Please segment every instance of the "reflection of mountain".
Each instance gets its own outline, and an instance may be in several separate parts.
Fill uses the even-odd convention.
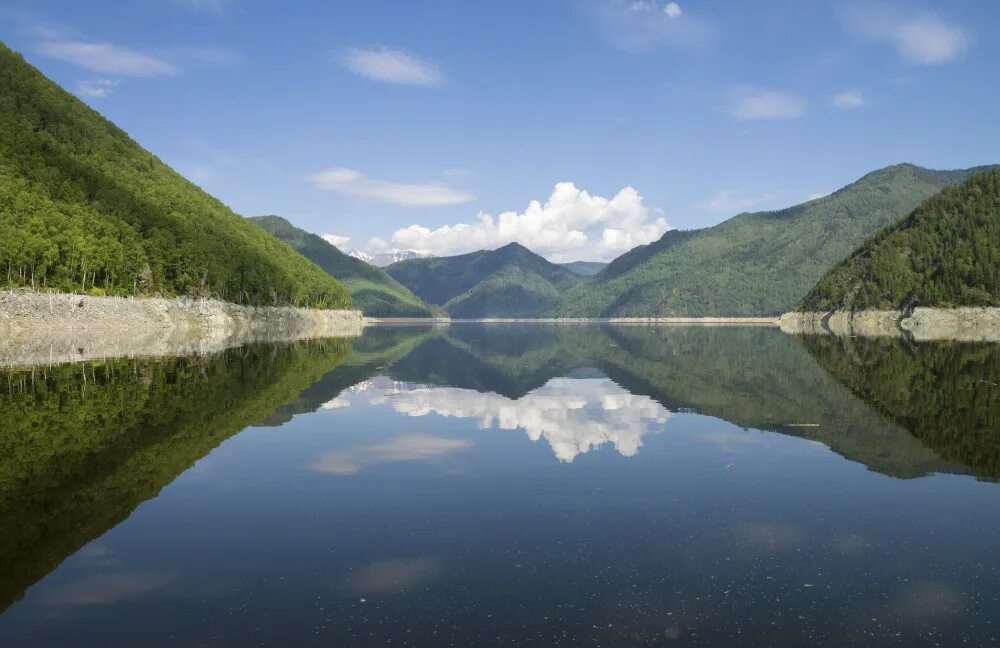
[[[899,477],[914,477],[941,470],[964,470],[943,460],[904,430],[871,410],[823,370],[795,340],[771,328],[724,328],[647,326],[531,325],[502,327],[453,325],[446,334],[421,346],[387,370],[394,379],[491,391],[514,400],[577,368],[593,367],[632,393],[649,396],[671,411],[690,410],[721,418],[747,428],[778,431],[820,441],[843,456],[862,463],[874,470]],[[819,427],[798,427],[805,422]]]
[[[441,416],[478,419],[480,429],[524,430],[532,441],[546,439],[559,461],[571,462],[578,455],[609,443],[623,456],[635,456],[642,443],[642,438],[650,429],[653,423],[665,423],[671,413],[648,397],[631,394],[606,378],[555,378],[515,400],[498,394],[454,387],[428,387],[393,393],[391,398],[379,397],[397,411],[410,416],[422,416],[433,413]]]
[[[220,443],[291,399],[344,358],[350,346],[349,340],[334,339],[278,345],[251,345],[208,356],[137,360],[124,359],[6,372],[0,385],[0,567],[0,611],[21,597],[24,590],[85,544],[129,516],[140,503],[152,497]]]
[[[1000,480],[1000,345],[987,343],[927,342],[911,345],[880,338],[842,338],[835,336],[810,336],[802,338],[802,342],[820,365],[880,413],[908,431],[926,446],[948,460],[968,466],[979,476]]]

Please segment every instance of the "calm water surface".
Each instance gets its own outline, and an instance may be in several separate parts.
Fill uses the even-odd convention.
[[[0,646],[352,645],[721,646],[940,646],[1000,644],[1000,354],[998,345],[791,337],[772,329],[453,324],[450,328],[371,328],[360,339],[243,347],[210,357],[100,362],[0,373]]]

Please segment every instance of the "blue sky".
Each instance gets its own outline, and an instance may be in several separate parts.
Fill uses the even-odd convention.
[[[1000,130],[994,117],[1000,98],[1000,47],[991,33],[1000,22],[1000,5],[990,2],[859,3],[792,0],[768,2],[624,0],[569,0],[494,2],[316,2],[228,0],[10,1],[0,7],[0,38],[185,175],[245,215],[276,213],[313,232],[349,238],[343,248],[413,248],[446,255],[518,240],[556,261],[610,258],[636,244],[655,239],[668,227],[691,228],[715,224],[740,211],[780,208],[838,188],[874,169],[904,160],[940,169],[1000,162]]]

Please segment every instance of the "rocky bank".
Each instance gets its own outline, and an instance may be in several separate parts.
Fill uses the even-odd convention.
[[[947,340],[1000,342],[1000,308],[917,308],[909,313],[898,311],[875,311],[793,312],[784,314],[778,322],[783,332],[795,334],[820,334],[872,336],[910,337],[915,340]]]

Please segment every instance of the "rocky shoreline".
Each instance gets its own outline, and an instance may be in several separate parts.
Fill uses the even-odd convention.
[[[781,316],[778,323],[782,331],[792,334],[828,334],[844,336],[907,337],[916,340],[944,340],[1000,342],[1000,308],[917,308],[910,312],[889,310],[877,311],[791,312]]]
[[[359,311],[318,310],[292,307],[251,307],[215,300],[102,297],[20,291],[0,291],[0,366],[14,367],[69,362],[109,357],[182,355],[212,353],[234,346],[259,341],[282,341],[326,337],[352,337],[360,334],[366,321]]]

